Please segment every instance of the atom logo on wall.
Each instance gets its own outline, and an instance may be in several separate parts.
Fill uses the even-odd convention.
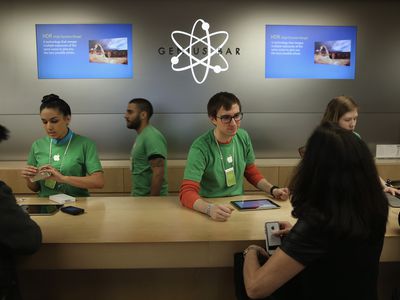
[[[178,72],[190,69],[193,77],[196,83],[201,84],[206,80],[210,69],[217,73],[228,71],[229,65],[227,61],[219,51],[226,43],[228,41],[229,35],[226,31],[219,31],[211,33],[209,32],[210,24],[201,19],[198,19],[193,26],[190,34],[186,32],[177,30],[171,33],[171,38],[176,46],[178,47],[181,52],[177,55],[171,58],[171,66],[173,70]],[[177,41],[178,36],[189,37],[189,45],[183,46]],[[205,56],[200,58],[195,55],[194,46],[204,46],[202,54]],[[196,28],[200,23],[205,35],[202,37],[198,37],[194,35]],[[218,45],[212,46],[211,41],[211,37],[216,37],[220,36],[224,39]],[[189,60],[189,64],[184,66],[177,66],[181,61],[181,55],[186,55]],[[217,64],[213,65],[211,61],[216,54],[223,65]],[[198,79],[199,68],[203,69],[204,73],[202,78]]]

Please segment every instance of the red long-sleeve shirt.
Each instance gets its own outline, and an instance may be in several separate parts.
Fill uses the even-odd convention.
[[[182,205],[189,208],[193,208],[195,201],[201,198],[199,194],[200,188],[200,183],[195,181],[191,180],[184,179],[181,185],[180,189],[180,193],[179,195]],[[254,186],[257,187],[258,182],[264,178],[263,176],[254,164],[250,164],[246,166],[244,174],[245,178]]]

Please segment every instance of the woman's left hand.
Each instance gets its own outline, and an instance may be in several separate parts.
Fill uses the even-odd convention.
[[[285,236],[289,233],[293,226],[292,226],[290,222],[286,221],[278,221],[279,225],[279,230],[274,232],[273,235],[278,236],[280,237]]]
[[[396,193],[397,194],[400,195],[400,190],[393,187],[387,186],[384,188],[384,192],[391,194],[392,194],[394,197]]]
[[[64,177],[66,177],[62,174],[55,168],[50,165],[44,165],[46,166],[42,166],[39,170],[39,172],[48,172],[52,175],[51,176],[47,178],[50,179],[57,181],[57,182],[62,183],[64,182]]]
[[[244,252],[246,252],[246,253],[251,249],[255,250],[256,254],[261,254],[262,256],[269,257],[269,255],[264,248],[261,247],[257,245],[251,245],[249,246],[248,246]]]

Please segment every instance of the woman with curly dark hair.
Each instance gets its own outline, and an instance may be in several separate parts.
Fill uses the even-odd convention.
[[[388,201],[383,192],[373,158],[366,144],[351,131],[342,128],[335,123],[323,122],[313,133],[307,143],[304,156],[299,164],[289,187],[292,192],[291,200],[293,208],[292,215],[299,220],[293,227],[288,222],[280,222],[281,229],[274,234],[284,236],[281,247],[270,257],[264,265],[260,266],[258,256],[267,256],[264,249],[253,244],[245,250],[244,271],[244,280],[246,291],[250,298],[262,298],[272,294],[272,300],[276,289],[284,290],[287,282],[296,283],[290,292],[296,296],[292,299],[350,299],[377,300],[377,284],[379,260],[383,244],[388,213]]]

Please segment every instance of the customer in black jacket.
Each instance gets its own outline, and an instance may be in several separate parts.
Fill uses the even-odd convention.
[[[247,294],[250,298],[257,299],[272,295],[271,299],[344,300],[360,299],[367,300],[378,300],[377,284],[380,256],[383,244],[388,213],[388,202],[383,192],[373,158],[366,144],[350,131],[341,128],[335,124],[327,122],[320,125],[309,138],[304,156],[297,168],[289,187],[292,193],[291,201],[293,208],[292,215],[298,220],[293,227],[286,222],[280,222],[281,229],[274,234],[285,235],[282,244],[263,266],[259,264],[258,255],[268,256],[264,249],[256,245],[249,246],[245,251],[244,270],[244,281]],[[290,291],[293,297],[280,297],[279,293]],[[291,284],[298,283],[297,287],[284,285],[289,282]]]
[[[21,208],[17,203],[11,189],[2,181],[0,181],[0,300],[21,299],[17,282],[15,259],[17,255],[24,254],[31,254],[38,250],[41,244],[41,231],[39,227]],[[8,133],[7,129],[0,125],[0,142],[8,137]]]

